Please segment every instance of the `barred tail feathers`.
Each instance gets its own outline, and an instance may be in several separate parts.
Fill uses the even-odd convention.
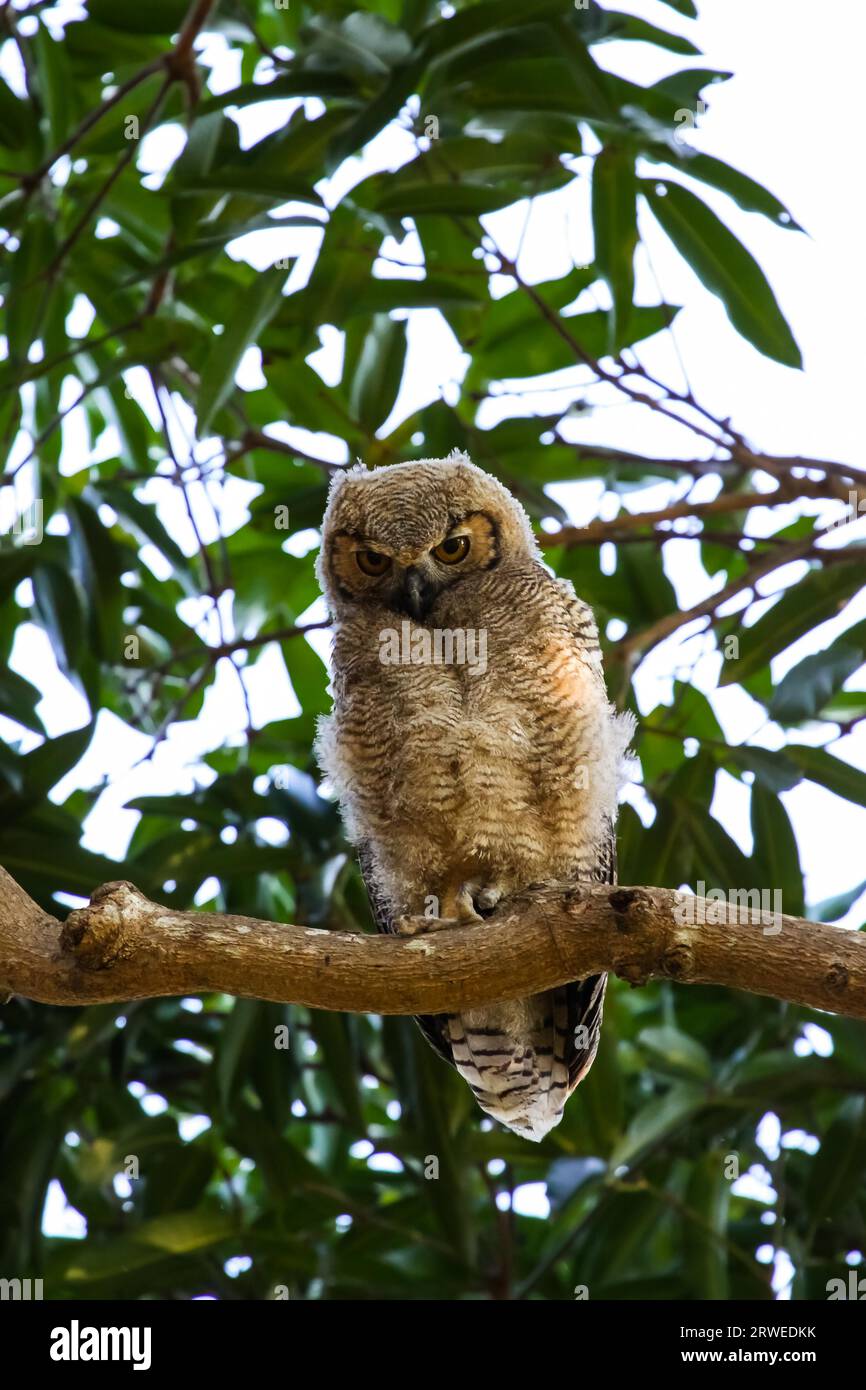
[[[447,1026],[453,1062],[473,1091],[482,1110],[522,1137],[538,1142],[560,1122],[566,1100],[590,1068],[598,1046],[606,976],[597,976],[533,997],[450,1017]]]

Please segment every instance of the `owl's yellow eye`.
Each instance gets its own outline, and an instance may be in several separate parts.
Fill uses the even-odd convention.
[[[468,555],[471,544],[469,536],[465,535],[449,537],[432,550],[432,554],[439,562],[448,565],[454,565],[460,563]]]
[[[356,561],[358,566],[365,575],[372,577],[380,577],[386,573],[392,562],[391,557],[373,550],[368,549],[356,551]]]

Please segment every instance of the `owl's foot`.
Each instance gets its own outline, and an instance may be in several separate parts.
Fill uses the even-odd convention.
[[[504,895],[504,888],[478,879],[463,882],[457,891],[447,897],[444,905],[452,910],[448,916],[418,915],[403,914],[394,919],[394,931],[401,936],[412,937],[442,930],[481,922],[491,914]]]
[[[492,913],[503,896],[503,888],[482,880],[471,880],[463,884],[457,896],[457,906],[458,918],[462,921],[480,921]]]
[[[458,918],[442,918],[430,916],[404,914],[395,918],[393,922],[394,931],[402,937],[411,938],[437,931],[456,927],[462,924]]]

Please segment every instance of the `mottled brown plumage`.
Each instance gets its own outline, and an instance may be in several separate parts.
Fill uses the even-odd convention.
[[[629,716],[615,716],[605,693],[595,621],[568,582],[551,577],[541,563],[527,516],[507,489],[460,454],[448,458],[349,472],[335,479],[324,522],[319,576],[335,620],[333,713],[322,722],[317,745],[320,762],[339,794],[349,835],[356,844],[380,930],[400,930],[403,916],[426,913],[468,922],[489,913],[498,901],[535,882],[615,878],[614,825],[622,760],[633,727]],[[539,1139],[560,1120],[565,1100],[591,1065],[598,1044],[605,980],[601,975],[548,993],[463,1014],[418,1020],[432,1043],[468,1080],[482,1108],[525,1137]]]

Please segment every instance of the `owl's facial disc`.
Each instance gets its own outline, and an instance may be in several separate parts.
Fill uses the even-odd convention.
[[[485,512],[474,512],[461,518],[452,517],[446,533],[430,537],[422,547],[401,545],[402,536],[389,532],[388,538],[343,531],[335,534],[330,555],[330,564],[340,595],[346,600],[371,601],[423,623],[440,594],[470,572],[491,568],[499,559],[498,535],[495,523]]]

